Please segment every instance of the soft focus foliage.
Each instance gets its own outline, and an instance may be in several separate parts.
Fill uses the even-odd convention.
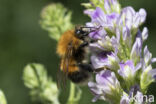
[[[58,3],[54,4],[51,4],[47,6],[42,10],[41,14],[41,18],[40,23],[43,29],[47,30],[48,31],[51,38],[55,40],[58,40],[60,38],[61,34],[67,30],[72,28],[73,26],[71,22],[71,13],[72,15],[71,11],[68,11],[62,4]]]
[[[95,7],[99,7],[103,9],[105,13],[109,13],[108,14],[112,12],[116,12],[119,13],[121,8],[120,9],[120,5],[121,4],[117,3],[117,0],[90,0],[90,3],[82,3],[82,5],[90,11],[95,11],[93,10],[97,8]]]
[[[7,104],[7,102],[4,94],[0,89],[0,104]]]
[[[29,88],[30,90],[30,94],[32,98],[32,100],[36,101],[41,102],[44,104],[60,104],[58,100],[59,91],[58,91],[56,83],[52,81],[53,80],[49,77],[48,76],[46,70],[43,65],[39,64],[31,64],[27,65],[24,69],[24,72],[23,77],[25,86]]]

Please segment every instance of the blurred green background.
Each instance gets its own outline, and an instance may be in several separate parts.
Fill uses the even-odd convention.
[[[41,63],[48,69],[48,73],[56,82],[56,73],[58,69],[59,63],[59,59],[55,52],[56,48],[56,42],[49,37],[47,32],[41,29],[39,22],[40,16],[40,12],[44,7],[50,3],[56,2],[60,2],[64,4],[69,10],[73,11],[73,17],[72,22],[76,24],[83,24],[90,19],[82,13],[84,8],[79,4],[83,2],[89,2],[86,0],[0,0],[0,87],[4,92],[7,98],[9,104],[36,104],[31,101],[28,91],[30,91],[24,86],[22,78],[23,68],[25,65],[32,62]],[[156,16],[156,0],[121,0],[122,6],[131,5],[137,10],[140,8],[145,8],[148,14],[146,23],[143,25],[149,27],[149,37],[146,43],[147,43],[150,50],[156,58],[156,55]],[[92,104],[91,102],[92,96],[87,87],[83,87],[83,93],[82,98],[80,104]],[[148,93],[156,95],[156,84],[153,84],[150,88]],[[62,96],[60,98],[61,102],[64,102],[67,98],[67,91],[64,91]],[[104,104],[103,102],[99,101],[94,104]]]

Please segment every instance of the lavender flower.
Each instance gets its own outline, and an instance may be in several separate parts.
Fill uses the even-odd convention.
[[[120,69],[118,71],[119,75],[121,75],[125,81],[125,82],[127,86],[127,88],[129,88],[135,84],[135,80],[137,72],[141,67],[141,66],[140,62],[135,68],[133,61],[129,60],[124,63],[120,63]]]
[[[126,25],[129,29],[136,28],[137,28],[145,21],[146,17],[146,13],[144,9],[140,9],[139,12],[135,12],[135,10],[131,7],[126,7],[122,9],[121,17],[122,18],[118,19],[121,21],[118,23],[123,23],[123,26],[125,23],[125,27]],[[125,19],[123,20],[121,20],[119,19],[121,19]]]
[[[135,64],[139,62],[141,57],[142,45],[142,41],[140,37],[136,37],[136,40],[132,48],[130,56],[131,60],[133,60],[133,61]]]
[[[144,51],[144,56],[142,64],[143,62],[143,71],[141,77],[141,82],[140,80],[141,84],[141,87],[143,92],[146,92],[148,87],[151,83],[155,81],[156,77],[156,69],[153,69],[151,64],[153,63],[152,60],[152,55],[149,51],[147,47],[148,46],[145,46]]]
[[[93,64],[94,69],[96,69],[106,67],[111,69],[114,70],[120,66],[118,66],[119,60],[118,56],[117,58],[116,55],[116,54],[112,52],[108,52],[104,51],[102,52],[101,52],[95,55],[95,54],[91,56],[92,66]]]
[[[142,8],[137,12],[130,6],[123,8],[120,7],[118,0],[91,0],[91,2],[83,4],[87,9],[83,12],[91,18],[91,21],[86,23],[86,26],[93,27],[97,28],[97,30],[89,34],[90,37],[98,41],[90,44],[91,54],[91,62],[96,72],[98,68],[104,69],[96,74],[96,82],[89,82],[88,85],[91,90],[95,96],[94,101],[98,99],[105,100],[113,104],[132,104],[130,103],[139,104],[143,104],[144,102],[131,101],[132,95],[131,93],[133,86],[137,85],[139,89],[136,89],[134,96],[141,96],[146,93],[148,88],[151,83],[155,81],[156,75],[156,69],[152,69],[152,63],[156,62],[156,58],[152,58],[152,55],[147,48],[146,45],[143,52],[143,43],[148,37],[148,30],[145,26],[142,31],[138,28],[145,22],[146,18],[146,11]]]
[[[107,101],[116,103],[120,101],[120,93],[122,92],[121,89],[120,84],[117,79],[114,73],[115,72],[112,72],[108,70],[104,70],[102,71],[96,75],[96,82],[98,83],[89,82],[88,85],[93,93],[96,95],[94,99],[93,100],[94,103],[97,99],[100,99],[107,100]],[[114,101],[111,101],[112,98],[114,98]]]

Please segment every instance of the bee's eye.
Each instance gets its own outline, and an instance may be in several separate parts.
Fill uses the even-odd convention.
[[[75,32],[77,35],[81,33],[81,31],[80,30],[76,30]]]

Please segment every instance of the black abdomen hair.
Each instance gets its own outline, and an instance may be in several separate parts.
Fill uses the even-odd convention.
[[[70,73],[68,73],[68,77],[72,82],[76,83],[80,83],[83,82],[81,83],[86,82],[90,79],[91,76],[91,73],[89,73],[93,71],[93,70],[91,66],[92,65],[86,64],[80,64],[78,65],[79,69],[80,70]]]

